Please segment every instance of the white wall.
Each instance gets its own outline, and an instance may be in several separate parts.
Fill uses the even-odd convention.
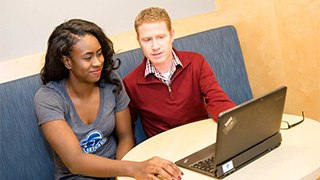
[[[152,6],[157,6],[165,8],[168,12],[173,20],[181,19],[187,17],[214,11],[215,7],[214,0],[90,0],[92,1],[84,0],[0,0],[0,60],[4,60],[39,52],[46,50],[46,43],[49,36],[55,27],[64,21],[73,18],[82,18],[94,22],[105,30],[106,35],[110,35],[133,30],[133,24],[135,16],[144,8]]]

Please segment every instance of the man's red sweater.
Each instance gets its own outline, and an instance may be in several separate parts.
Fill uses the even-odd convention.
[[[172,77],[170,86],[168,86],[152,74],[145,77],[144,76],[146,65],[146,58],[144,58],[143,62],[124,79],[124,84],[131,101],[129,105],[132,119],[135,119],[139,115],[147,137],[151,137],[157,134],[167,130],[181,125],[208,118],[208,112],[215,121],[217,121],[218,114],[230,108],[236,106],[227,96],[218,83],[211,68],[202,55],[194,52],[190,52],[178,51],[174,49],[174,50],[184,67],[178,66],[176,71]]]

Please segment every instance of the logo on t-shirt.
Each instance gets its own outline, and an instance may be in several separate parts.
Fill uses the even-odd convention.
[[[94,130],[94,131],[89,132],[85,138],[80,141],[80,144],[84,153],[90,153],[94,152],[99,148],[106,142],[107,138],[103,138],[103,136],[102,132],[98,130]]]

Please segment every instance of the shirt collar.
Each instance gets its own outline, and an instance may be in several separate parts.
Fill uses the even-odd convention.
[[[158,70],[154,67],[149,59],[147,59],[146,64],[145,75],[144,75],[145,77],[149,75],[150,74],[154,74],[158,73],[160,74]],[[180,60],[174,51],[172,49],[173,59],[173,64],[175,67],[179,65],[182,67],[183,67],[183,66]]]

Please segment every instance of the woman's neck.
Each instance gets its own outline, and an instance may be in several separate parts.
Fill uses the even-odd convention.
[[[98,86],[93,83],[92,84],[88,83],[75,82],[70,80],[71,79],[67,79],[65,80],[65,84],[68,94],[71,96],[76,96],[80,98],[85,98],[91,96],[93,92],[94,93],[97,88],[98,90]]]

